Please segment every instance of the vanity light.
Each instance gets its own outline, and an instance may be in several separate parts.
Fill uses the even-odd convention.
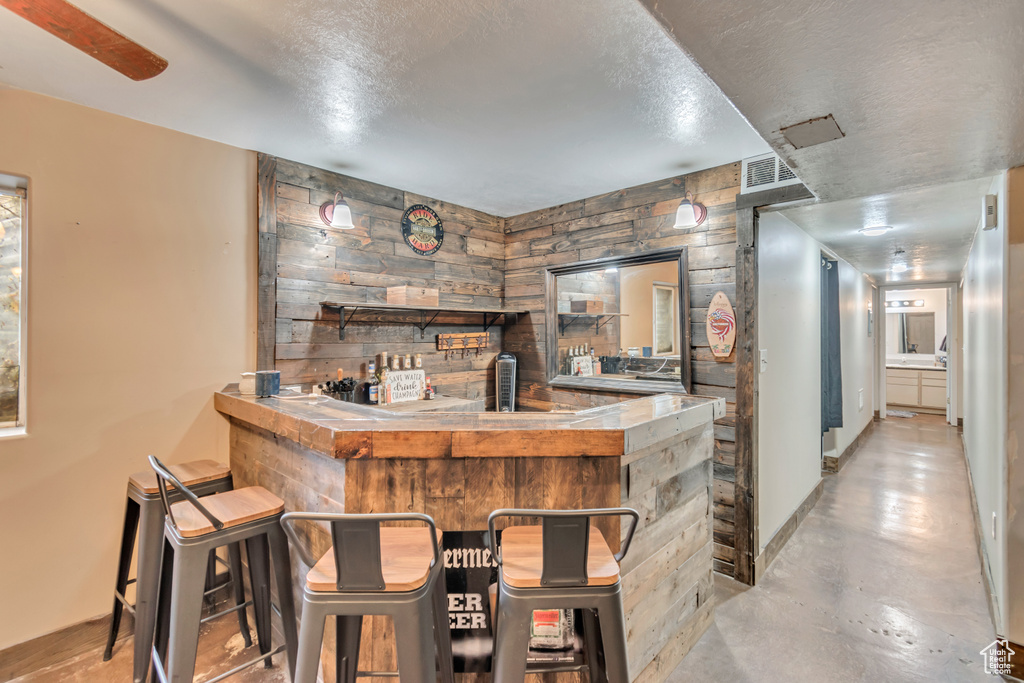
[[[926,304],[924,300],[916,300],[912,302],[913,306],[918,307],[922,307]]]
[[[862,228],[858,231],[862,235],[871,237],[880,236],[893,229],[893,226],[873,226]]]
[[[691,192],[686,192],[684,199],[681,202],[677,210],[676,221],[673,227],[676,229],[684,229],[696,227],[702,224],[705,220],[707,216],[707,208],[702,204],[693,202],[693,198]]]
[[[344,198],[340,190],[336,195],[334,202],[325,202],[320,208],[320,216],[322,221],[327,225],[333,228],[344,229],[351,229],[355,227],[352,218],[351,210]]]

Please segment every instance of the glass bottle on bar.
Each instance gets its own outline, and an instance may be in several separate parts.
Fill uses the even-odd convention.
[[[394,371],[399,371],[401,368],[401,357],[398,353],[393,356],[391,370]]]
[[[376,366],[375,362],[371,360],[368,365],[368,371],[369,379],[367,383],[367,402],[370,404],[375,405],[379,403],[379,380],[376,375]]]
[[[381,357],[381,364],[377,372],[378,387],[378,405],[385,405],[388,403],[387,384],[388,373],[387,360],[387,356],[386,352],[382,352]]]

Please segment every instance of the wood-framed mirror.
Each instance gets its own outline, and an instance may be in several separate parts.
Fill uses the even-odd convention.
[[[547,269],[545,278],[547,373],[549,383],[556,378],[563,387],[577,377],[599,376],[618,380],[638,379],[669,382],[691,394],[692,382],[690,309],[687,247],[681,247],[627,256],[597,259]]]

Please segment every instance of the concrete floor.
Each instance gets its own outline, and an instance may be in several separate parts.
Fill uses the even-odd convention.
[[[669,679],[670,683],[724,681],[732,683],[825,681],[902,682],[955,682],[999,680],[984,674],[980,651],[994,639],[974,536],[974,522],[960,437],[938,417],[922,416],[911,419],[890,418],[878,424],[873,434],[838,475],[826,476],[823,495],[757,586],[753,589],[720,577],[715,622]]]
[[[959,434],[936,417],[920,416],[913,419],[886,419],[838,476],[826,476],[823,496],[769,569],[761,584],[753,589],[721,577],[716,581],[719,603],[714,624],[669,679],[670,683],[849,681],[877,683],[993,681],[984,674],[979,651],[994,639],[973,532],[973,518]],[[131,666],[130,639],[124,639],[110,662],[103,663],[98,651],[18,679],[18,683],[130,681]],[[225,618],[203,627],[196,681],[203,681],[252,657],[255,649],[243,650],[235,619]],[[234,679],[246,683],[283,683],[289,679],[282,662],[271,669],[255,668]]]

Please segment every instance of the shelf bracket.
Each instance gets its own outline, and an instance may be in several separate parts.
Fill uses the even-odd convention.
[[[495,324],[499,318],[504,314],[502,313],[496,313],[493,319],[488,320],[488,315],[486,312],[482,314],[483,316],[483,331],[488,331],[489,327]]]
[[[421,324],[418,326],[420,330],[421,334],[421,339],[425,339],[425,331],[426,327],[433,323],[440,313],[440,311],[434,311],[429,321],[426,319],[427,311],[420,311],[421,319]]]
[[[560,334],[564,335],[565,331],[577,320],[578,320],[580,316],[574,316],[566,322],[565,321],[564,317],[560,315],[559,320]]]
[[[610,322],[611,318],[610,316],[598,316],[595,320],[595,335],[599,332],[600,328],[606,325]],[[602,317],[605,322],[601,323]]]

